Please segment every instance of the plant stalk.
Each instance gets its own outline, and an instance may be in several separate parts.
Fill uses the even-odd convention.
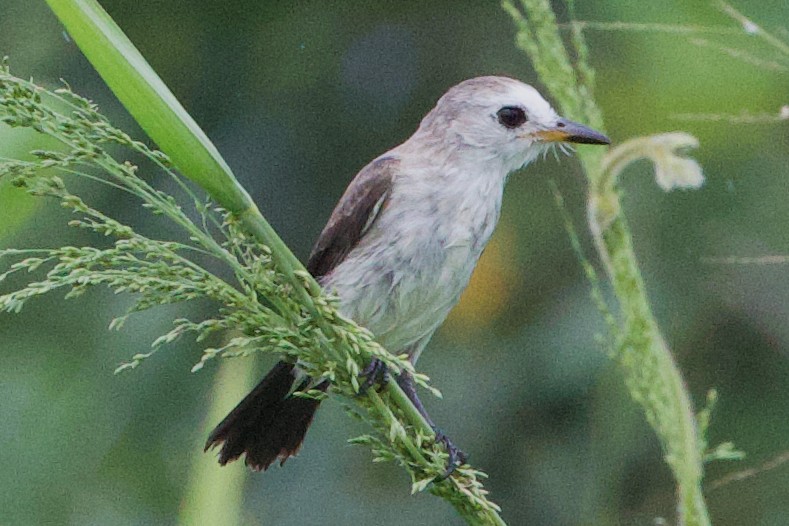
[[[246,229],[257,241],[271,249],[271,255],[278,269],[286,276],[299,300],[329,341],[334,333],[331,326],[321,315],[313,299],[321,294],[320,286],[309,274],[265,219],[247,192],[240,184],[213,144],[122,31],[96,0],[46,0],[52,10],[64,25],[73,39],[106,83],[147,134],[172,161],[181,173],[203,188],[213,200],[238,217]],[[504,524],[493,509],[482,514],[475,511],[478,507],[461,489],[453,485],[451,490],[442,493],[471,525]],[[434,436],[433,431],[396,382],[388,382],[385,389],[390,399],[402,412],[410,426],[428,436]]]
[[[600,258],[605,264],[614,289],[620,315],[618,325],[612,329],[615,342],[611,354],[620,365],[631,396],[643,409],[648,421],[658,436],[677,484],[678,524],[686,526],[708,526],[710,522],[701,487],[703,468],[699,433],[689,394],[669,349],[665,343],[651,309],[633,248],[631,235],[622,208],[618,188],[610,182],[616,178],[603,170],[604,150],[579,147],[578,154],[588,181],[589,224]],[[512,17],[518,30],[516,43],[529,57],[541,80],[559,104],[563,115],[590,125],[595,129],[604,130],[602,115],[593,97],[593,71],[586,61],[588,53],[580,28],[574,26],[571,37],[572,54],[562,39],[557,21],[549,0],[520,0],[520,8],[511,0],[503,0],[502,6]],[[578,59],[575,63],[569,58],[571,54]]]

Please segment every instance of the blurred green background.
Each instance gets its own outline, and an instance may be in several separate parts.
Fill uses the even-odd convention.
[[[698,406],[712,387],[721,394],[710,433],[711,443],[731,440],[749,455],[743,462],[710,464],[707,481],[762,464],[789,448],[789,283],[786,265],[726,265],[704,262],[709,257],[789,254],[789,121],[750,124],[676,119],[676,113],[775,114],[789,101],[789,60],[746,33],[706,37],[711,46],[673,34],[588,31],[592,62],[597,71],[597,95],[613,142],[656,132],[687,130],[701,139],[695,154],[708,179],[699,191],[664,193],[654,184],[648,163],[636,164],[624,176],[625,206],[654,308]],[[406,138],[441,94],[454,83],[479,74],[506,74],[539,85],[524,55],[514,48],[514,26],[496,2],[436,0],[432,2],[104,0],[103,4],[213,140],[284,240],[304,259],[348,180],[369,160]],[[510,178],[501,223],[466,296],[418,363],[445,396],[425,401],[435,419],[491,478],[488,487],[510,525],[652,525],[659,516],[673,524],[674,488],[655,436],[625,392],[620,375],[594,339],[604,329],[546,183],[555,178],[584,237],[584,184],[575,160],[549,158]],[[166,349],[133,372],[113,377],[113,368],[150,344],[181,311],[162,309],[133,318],[119,334],[106,331],[109,320],[127,307],[130,299],[98,291],[65,303],[59,293],[35,301],[19,315],[0,314],[0,524],[177,524],[195,462],[213,463],[200,446],[216,420],[206,420],[216,363],[197,374],[188,373],[200,350],[186,340]],[[243,524],[411,525],[460,524],[450,506],[428,495],[409,496],[407,476],[394,465],[372,465],[368,451],[346,445],[345,439],[365,431],[331,401],[320,412],[300,455],[283,467],[248,477],[241,514]],[[143,136],[40,0],[0,0],[0,54],[10,55],[14,73],[53,86],[65,78],[76,92],[94,99],[119,127]],[[715,525],[789,525],[789,466],[785,466],[707,492]],[[0,183],[0,246],[51,246],[88,242],[64,226],[67,216],[51,203],[33,202]],[[708,2],[579,2],[577,17],[588,20],[740,27]],[[785,0],[738,0],[737,7],[786,40],[789,5]],[[149,220],[126,196],[86,190],[95,204],[138,224]],[[18,157],[39,143],[32,135],[0,128],[0,156]],[[756,66],[725,53],[727,47],[773,62]],[[239,362],[264,371],[274,357]],[[198,317],[204,305],[194,305],[187,314]],[[246,472],[238,462],[224,469]]]

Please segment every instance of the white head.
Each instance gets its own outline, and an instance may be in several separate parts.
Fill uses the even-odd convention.
[[[556,142],[568,142],[598,144],[609,144],[610,140],[599,132],[560,117],[543,97],[532,87],[519,81],[505,77],[487,76],[469,79],[449,89],[439,100],[434,109],[427,114],[414,137],[430,143],[434,146],[449,147],[460,156],[477,159],[483,163],[489,160],[501,160],[507,172],[517,169],[529,162]]]

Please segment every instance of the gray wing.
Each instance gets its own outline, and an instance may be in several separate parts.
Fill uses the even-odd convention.
[[[361,170],[350,184],[341,198],[313,248],[306,267],[309,272],[317,279],[327,275],[338,265],[357,244],[362,237],[369,229],[385,206],[390,193],[394,176],[399,160],[391,157],[384,157],[374,161]]]

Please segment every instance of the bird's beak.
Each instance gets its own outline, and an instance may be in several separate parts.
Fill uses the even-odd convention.
[[[537,137],[541,140],[547,142],[565,142],[589,144],[597,144],[606,145],[610,144],[610,139],[601,133],[578,123],[564,119],[559,119],[553,127],[536,132]]]

